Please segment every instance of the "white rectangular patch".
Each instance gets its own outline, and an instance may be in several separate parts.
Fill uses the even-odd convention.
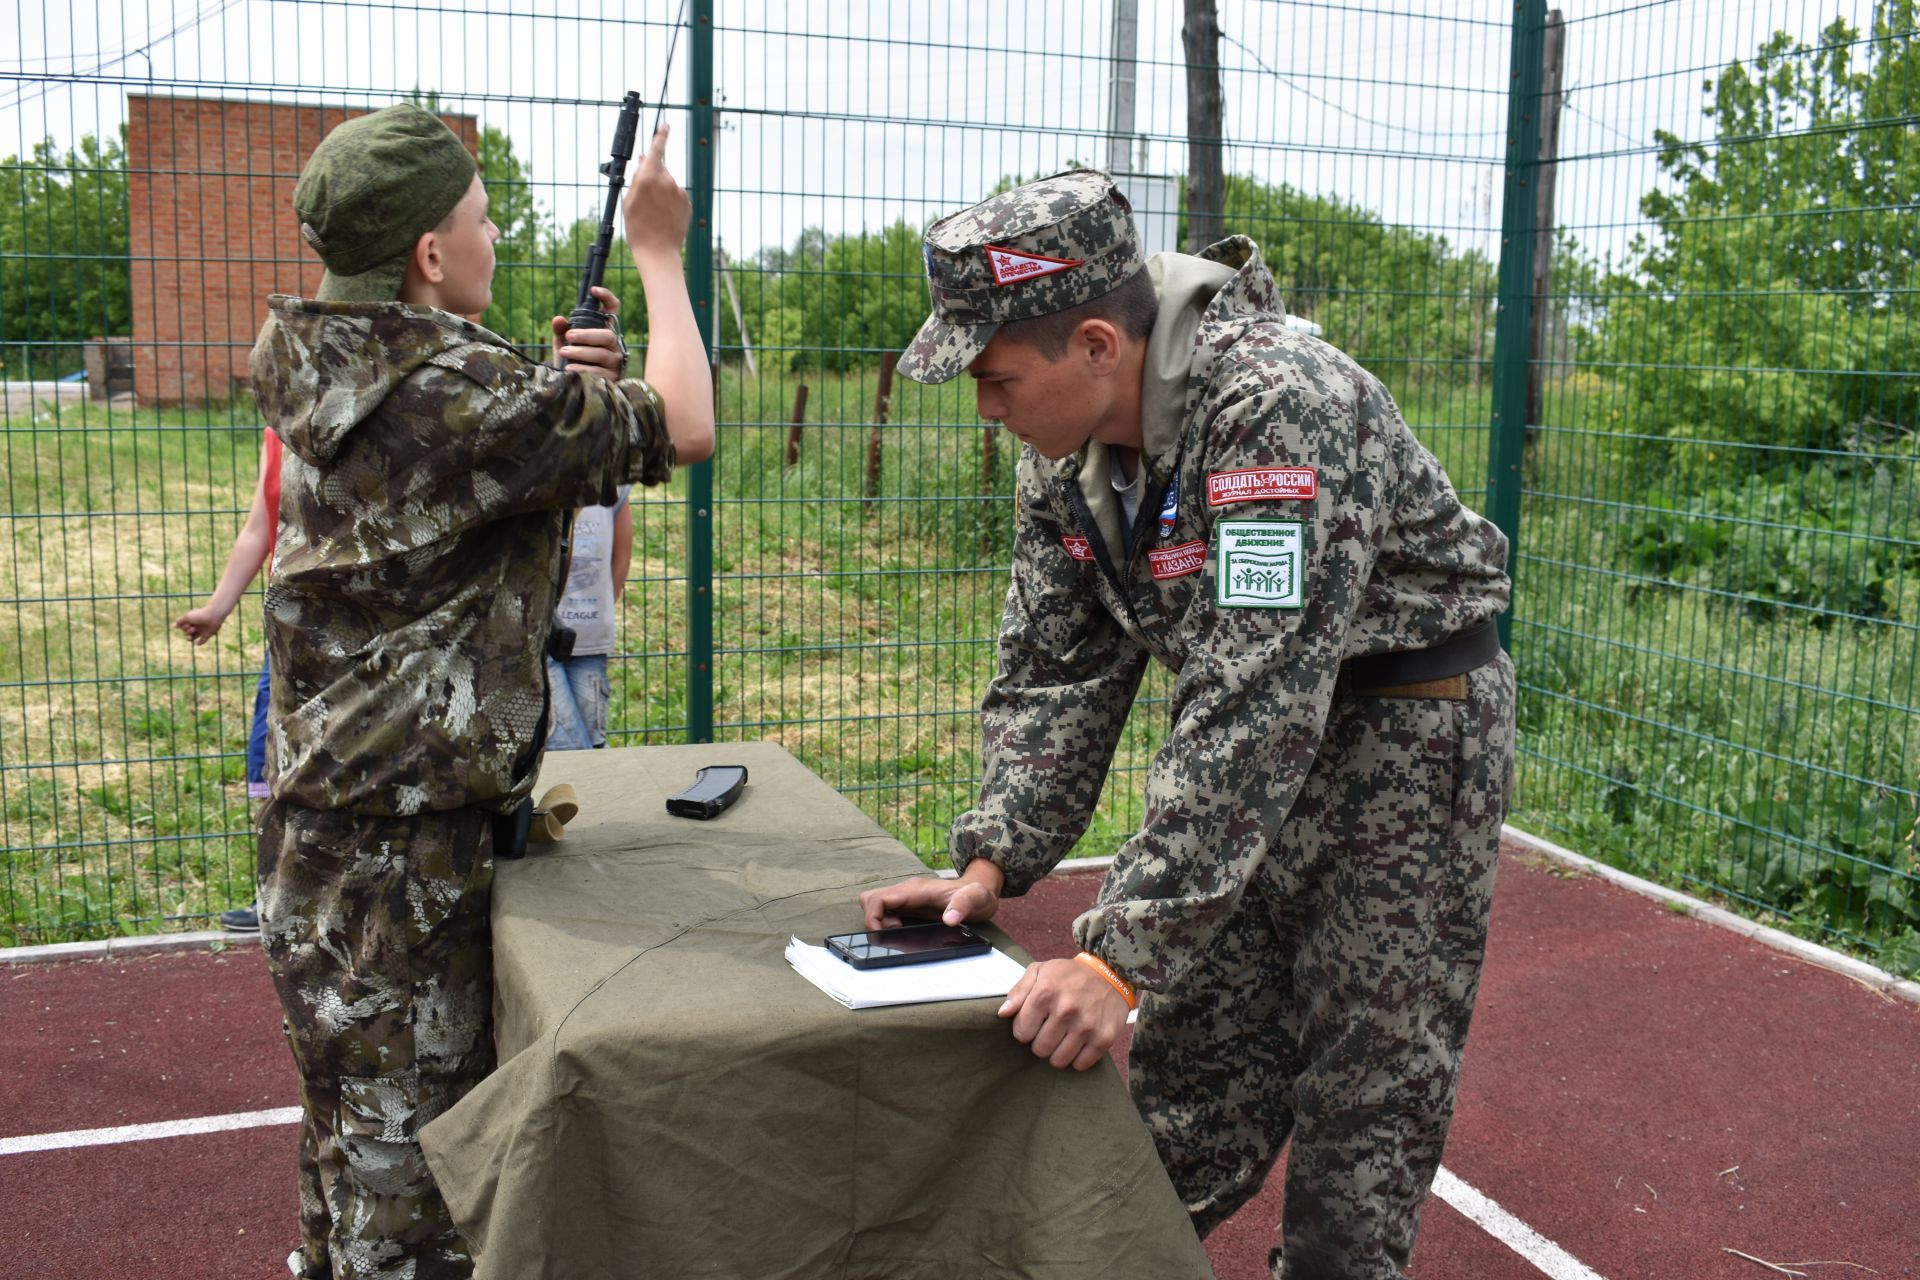
[[[1303,523],[1298,521],[1221,521],[1216,524],[1216,603],[1223,607],[1303,608]]]

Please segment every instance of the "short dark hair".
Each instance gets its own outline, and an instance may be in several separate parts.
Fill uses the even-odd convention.
[[[997,333],[1014,342],[1034,348],[1050,362],[1065,356],[1070,339],[1083,322],[1092,319],[1107,320],[1132,340],[1146,340],[1150,335],[1157,317],[1158,301],[1148,270],[1142,267],[1119,286],[1098,297],[1065,310],[1003,323]]]

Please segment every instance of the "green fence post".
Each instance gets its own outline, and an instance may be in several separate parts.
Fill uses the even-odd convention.
[[[1538,181],[1546,0],[1519,0],[1514,6],[1511,45],[1506,161],[1493,378],[1492,417],[1487,478],[1488,515],[1509,538],[1509,573],[1514,571],[1518,552],[1530,352],[1536,208],[1534,184]],[[1511,607],[1498,618],[1502,646],[1511,649]]]
[[[713,224],[714,166],[712,89],[713,75],[712,0],[693,0],[690,32],[689,83],[688,189],[693,211],[685,258],[689,290],[699,331],[708,353],[714,352],[714,237]],[[688,714],[687,737],[691,743],[712,741],[714,729],[713,680],[713,462],[689,468],[687,498],[688,522]],[[719,369],[715,363],[716,405]]]

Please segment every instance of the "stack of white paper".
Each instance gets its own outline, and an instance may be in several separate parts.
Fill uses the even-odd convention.
[[[858,970],[825,948],[805,943],[793,936],[784,954],[792,967],[807,980],[849,1009],[1005,996],[1025,971],[1022,965],[998,950],[963,958]]]

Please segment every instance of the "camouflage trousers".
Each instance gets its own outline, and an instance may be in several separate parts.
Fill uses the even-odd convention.
[[[1514,686],[1511,662],[1504,654],[1469,675],[1465,700],[1336,697],[1311,774],[1231,922],[1208,955],[1172,992],[1144,994],[1130,1055],[1130,1088],[1199,1232],[1210,1232],[1256,1193],[1289,1140],[1280,1249],[1273,1256],[1279,1280],[1398,1280],[1412,1253],[1419,1214],[1441,1160],[1484,952],[1500,830],[1512,788]]]
[[[492,1069],[490,907],[493,867],[489,816],[470,809],[393,819],[310,810],[273,800],[262,813],[258,873],[263,946],[285,1016],[285,1032],[300,1075],[303,1113],[299,1161],[302,1250],[288,1262],[304,1280],[451,1280],[472,1275],[472,1260],[423,1159],[419,1129],[463,1096]]]

